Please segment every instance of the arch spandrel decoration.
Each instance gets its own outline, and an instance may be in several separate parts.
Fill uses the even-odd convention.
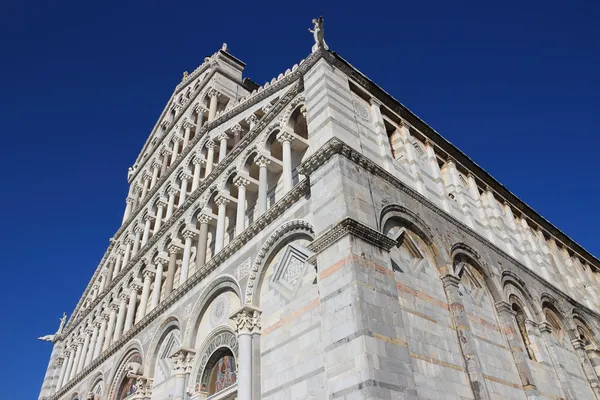
[[[245,299],[245,304],[253,304],[254,300],[255,289],[258,283],[258,279],[261,275],[265,261],[275,247],[276,248],[282,242],[287,240],[295,233],[308,235],[312,240],[314,233],[314,228],[309,222],[302,220],[292,220],[282,224],[270,235],[261,248],[255,259],[249,274],[248,281],[246,286]]]

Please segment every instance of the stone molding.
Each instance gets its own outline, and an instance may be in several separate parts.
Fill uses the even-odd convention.
[[[137,219],[138,215],[145,212],[145,208],[155,195],[170,178],[173,173],[206,133],[226,122],[234,116],[296,81],[319,59],[315,57],[309,62],[310,58],[318,53],[314,53],[294,72],[285,77],[275,84],[252,97],[250,101],[242,103],[221,115],[216,119],[202,127],[200,131],[166,171],[165,175],[161,177],[135,210],[117,231],[111,240],[111,244],[117,241],[127,230],[130,224]],[[279,100],[256,124],[253,129],[249,131],[226,157],[223,161],[218,164],[208,177],[203,180],[196,190],[180,208],[173,214],[172,219],[182,211],[188,208],[185,204],[197,198],[193,195],[206,190],[215,179],[230,165],[232,161],[240,155],[281,112],[285,111],[288,105],[303,89],[303,83],[301,79],[296,85],[283,94]],[[91,289],[89,283],[72,315],[76,316],[81,309],[83,304]],[[104,265],[113,247],[109,246],[99,265]],[[70,320],[64,329],[69,333],[71,326],[77,323]],[[94,282],[97,278],[98,268],[90,281]],[[151,238],[145,247],[152,243]],[[169,224],[165,224],[161,229],[162,230]],[[138,251],[138,255],[143,252]]]
[[[561,290],[525,266],[519,261],[507,254],[501,249],[484,237],[434,204],[428,199],[408,186],[398,178],[340,140],[334,137],[330,139],[319,149],[304,161],[298,168],[298,172],[308,177],[329,159],[336,155],[342,156],[364,169],[371,174],[385,181],[443,218],[504,259],[517,268],[523,273],[528,275],[557,294],[564,300],[576,308],[584,309],[590,315],[600,320],[600,313],[572,298]]]
[[[309,188],[308,180],[304,179],[270,208],[259,218],[205,264],[203,268],[197,271],[186,280],[181,286],[176,289],[128,331],[122,334],[120,338],[112,344],[78,374],[53,395],[47,399],[52,400],[58,400],[78,384],[84,378],[112,356],[116,354],[144,329],[165,312],[207,276],[215,270],[234,253],[238,251],[241,247],[255,238],[260,231],[282,215],[293,204],[302,198]],[[125,275],[120,273],[116,280]],[[171,225],[176,219],[168,221]],[[70,332],[63,335],[67,336]]]
[[[396,241],[381,233],[351,218],[346,218],[326,231],[312,242],[308,247],[312,252],[319,253],[336,242],[341,238],[349,234],[388,252],[392,247],[396,245]]]

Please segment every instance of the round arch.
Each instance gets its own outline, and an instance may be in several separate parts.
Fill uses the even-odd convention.
[[[116,364],[117,368],[112,372],[109,386],[107,385],[110,389],[106,398],[111,400],[115,399],[121,383],[127,372],[127,367],[128,363],[133,361],[142,364],[142,360],[144,359],[142,347],[141,343],[137,340],[133,340],[123,351]]]
[[[237,336],[229,326],[219,326],[210,333],[200,348],[201,349],[197,354],[196,361],[190,375],[194,380],[194,386],[197,391],[203,390],[202,386],[205,384],[213,367],[225,350],[230,352],[234,359],[234,366],[237,365],[238,355],[238,345]]]
[[[162,343],[169,333],[175,330],[179,330],[181,333],[181,325],[179,319],[175,316],[171,315],[162,321],[152,339],[148,348],[147,354],[144,365],[144,371],[150,379],[154,374],[154,367],[156,363],[157,354]]]
[[[245,299],[245,304],[252,304],[256,305],[257,299],[254,291],[263,272],[264,266],[266,262],[281,246],[295,237],[300,236],[308,237],[312,241],[314,238],[314,229],[311,223],[304,220],[296,219],[284,223],[277,228],[268,238],[263,244],[254,261],[251,268],[246,286]]]
[[[186,323],[186,327],[183,339],[184,346],[193,347],[197,332],[197,327],[206,309],[210,304],[212,300],[222,293],[228,291],[232,291],[237,295],[241,302],[242,296],[241,289],[235,277],[228,275],[221,275],[217,277],[205,288],[196,301],[191,311]]]

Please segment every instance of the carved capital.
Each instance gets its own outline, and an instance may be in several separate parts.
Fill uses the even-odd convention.
[[[219,134],[214,138],[220,141],[229,139],[229,136],[224,132],[223,132]]]
[[[143,217],[144,221],[151,221],[156,218],[155,217],[149,214],[147,214]],[[157,205],[158,207],[158,204]]]
[[[552,326],[549,323],[544,321],[544,322],[539,323],[539,325],[538,326],[541,333],[545,333],[552,334],[553,328],[552,330]]]
[[[196,126],[195,125],[195,124],[190,121],[187,120],[183,122],[183,125],[184,129],[190,129]]]
[[[194,157],[193,164],[196,165],[202,165],[206,164],[206,160],[203,155],[197,155]]]
[[[114,312],[118,311],[119,307],[119,304],[115,303],[111,303],[109,306],[109,307],[111,311],[116,311]]]
[[[256,115],[252,114],[245,118],[245,122],[252,126],[256,124],[258,122],[258,118]]]
[[[171,150],[167,148],[163,148],[160,152],[161,155],[164,156],[169,156],[173,153],[172,152]]]
[[[224,206],[225,206],[230,203],[230,200],[222,195],[220,194],[216,196],[215,200],[215,204],[219,206],[223,205]]]
[[[263,106],[261,110],[262,110],[264,114],[270,113],[268,112],[274,107],[270,104],[267,104]]]
[[[181,248],[180,247],[175,245],[170,245],[168,249],[169,254],[177,254],[181,252]],[[158,257],[157,258],[158,260]],[[168,263],[168,260],[167,261]]]
[[[217,144],[216,146],[216,143],[211,139],[207,141],[206,146],[207,148],[212,149],[216,148]]]
[[[139,226],[136,226],[133,230],[135,234],[142,234],[143,232],[143,227]]]
[[[276,138],[278,141],[282,143],[287,141],[291,143],[295,138],[293,134],[289,132],[285,131],[283,131],[278,134],[277,134]]]
[[[507,314],[511,316],[513,316],[517,314],[512,308],[511,304],[505,301],[499,301],[495,303],[496,310],[497,310],[499,314]]]
[[[131,205],[135,202],[135,199],[131,197],[127,197],[126,199],[126,203],[128,204],[132,204]]]
[[[262,155],[255,159],[255,162],[259,168],[266,167],[271,163],[271,159],[270,161],[266,156]]]
[[[168,205],[168,201],[165,201],[167,200],[161,198],[161,199],[158,200],[156,204],[157,206],[157,208],[166,208]]]
[[[193,365],[194,354],[195,356],[195,350],[190,348],[181,347],[181,348],[175,351],[170,357],[173,363],[174,373],[177,375],[185,374],[187,371],[189,366]]]
[[[119,295],[119,299],[124,302],[127,302],[129,299],[130,295],[126,293],[122,293]]]
[[[171,142],[176,143],[178,143],[182,141],[184,139],[181,136],[177,135],[174,134],[171,138]]]
[[[146,269],[143,273],[143,277],[146,278],[153,279],[155,276],[156,275],[155,271],[148,269]]]
[[[250,180],[242,176],[239,175],[235,177],[233,181],[234,185],[238,187],[245,186],[249,185],[250,181]]]
[[[197,219],[200,224],[204,224],[208,223],[213,219],[212,216],[209,215],[204,213],[200,213],[199,215],[198,213]]]
[[[454,275],[449,274],[444,276],[441,279],[445,288],[451,288],[458,289],[459,284],[460,282],[460,278],[459,278]]]
[[[241,125],[237,124],[235,124],[231,129],[232,132],[236,135],[241,135],[242,132],[243,134],[243,129]]]
[[[199,234],[194,230],[190,229],[186,229],[182,232],[182,236],[186,239],[193,239]]]
[[[212,98],[213,97],[217,97],[221,94],[216,89],[212,88],[208,91],[207,95]]]
[[[236,326],[236,330],[238,335],[245,334],[249,334],[261,331],[261,311],[253,307],[249,306],[245,306],[230,316]]]
[[[160,170],[162,166],[163,165],[159,162],[155,160],[151,163],[152,168],[157,169],[155,170]]]
[[[184,179],[189,181],[190,180],[192,179],[192,175],[187,172],[182,172],[180,175],[180,179],[184,180]]]

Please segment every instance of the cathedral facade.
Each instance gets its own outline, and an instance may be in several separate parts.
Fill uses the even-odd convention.
[[[224,46],[178,84],[128,175],[129,189],[123,220],[69,320],[64,320],[56,334],[43,338],[54,344],[39,400],[360,399],[600,399],[600,313],[600,262],[529,207],[449,142],[337,54],[327,49],[320,19],[313,21],[315,44],[309,56],[261,87],[242,75],[245,65]]]

